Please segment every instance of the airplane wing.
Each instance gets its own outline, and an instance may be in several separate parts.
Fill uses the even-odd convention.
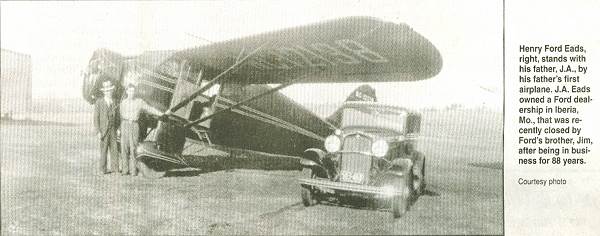
[[[248,60],[227,75],[229,83],[252,84],[280,84],[293,79],[300,79],[299,83],[373,82],[414,81],[430,78],[438,74],[442,67],[442,59],[439,52],[432,43],[405,24],[397,24],[370,17],[347,17],[304,26],[290,28],[183,50],[175,53],[171,59],[184,60],[207,71],[213,71],[213,76],[228,69],[242,58],[249,55]],[[258,49],[253,55],[249,54]]]

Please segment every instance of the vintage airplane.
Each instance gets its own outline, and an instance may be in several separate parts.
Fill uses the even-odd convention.
[[[441,70],[442,60],[439,52],[429,41],[405,24],[397,24],[370,17],[348,17],[313,24],[285,29],[178,51],[161,51],[147,52],[137,56],[127,57],[105,49],[96,50],[90,60],[88,71],[84,74],[83,97],[92,104],[100,95],[99,88],[103,80],[111,80],[121,87],[129,83],[137,84],[139,96],[157,109],[172,112],[165,118],[147,116],[141,123],[144,140],[137,149],[137,155],[143,175],[150,177],[161,177],[166,171],[181,167],[222,168],[300,169],[298,158],[309,148],[322,148],[324,139],[336,129],[335,116],[328,119],[319,117],[277,91],[296,83],[392,82],[424,80],[433,77]],[[375,100],[374,89],[363,86],[353,92],[348,100]],[[311,96],[311,91],[306,91],[306,97]]]

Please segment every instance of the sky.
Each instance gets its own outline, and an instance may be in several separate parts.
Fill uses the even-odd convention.
[[[135,55],[147,50],[182,49],[209,43],[190,35],[196,35],[214,42],[347,16],[371,16],[394,22],[405,23],[427,38],[440,50],[444,63],[442,70],[438,75],[429,80],[414,82],[379,83],[370,84],[376,89],[380,102],[412,107],[445,107],[455,103],[470,107],[483,106],[501,111],[503,90],[502,75],[502,1],[358,1],[349,1],[233,1],[127,2],[0,2],[1,32],[0,46],[5,49],[30,54],[32,58],[32,94],[34,98],[80,98],[82,84],[81,71],[86,65],[93,51],[99,48],[107,48],[126,55]],[[341,102],[358,84],[300,84],[284,89],[283,93],[302,104]],[[312,95],[307,100],[307,90]]]

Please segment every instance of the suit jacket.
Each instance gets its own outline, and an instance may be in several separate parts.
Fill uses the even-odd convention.
[[[109,132],[116,132],[119,126],[120,120],[118,108],[119,108],[118,102],[114,100],[109,107],[106,101],[102,98],[96,100],[95,104],[94,115],[94,126],[97,133],[100,133],[103,139]]]

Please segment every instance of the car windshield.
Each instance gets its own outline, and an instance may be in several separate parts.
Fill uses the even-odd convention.
[[[342,122],[341,127],[343,128],[355,127],[381,129],[387,129],[402,133],[404,130],[404,125],[407,114],[405,111],[382,106],[358,106],[354,107],[347,107],[343,109]]]

